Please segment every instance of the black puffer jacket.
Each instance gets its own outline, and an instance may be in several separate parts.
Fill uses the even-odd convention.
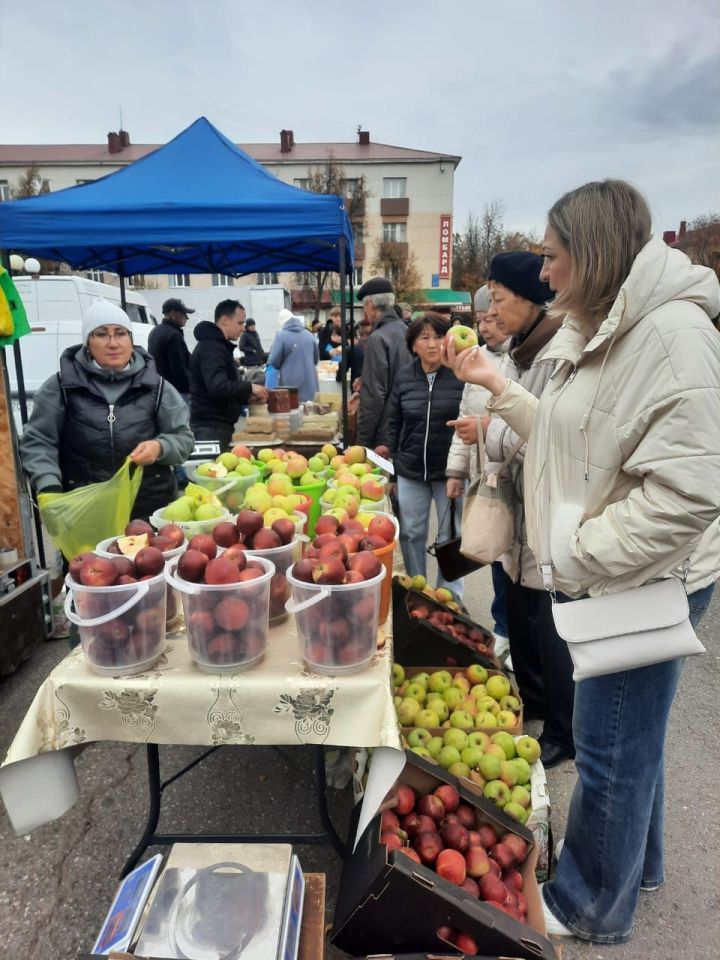
[[[413,479],[429,481],[444,479],[448,453],[454,430],[446,424],[457,417],[464,386],[447,367],[440,367],[436,373],[432,388],[418,358],[397,373],[389,406],[389,416],[381,429],[382,443],[389,447],[397,474]]]
[[[223,426],[232,428],[239,417],[242,407],[248,404],[252,391],[252,383],[240,378],[233,356],[235,344],[227,339],[221,329],[211,322],[205,321],[197,325],[194,334],[197,344],[193,351],[190,362],[191,428]]]

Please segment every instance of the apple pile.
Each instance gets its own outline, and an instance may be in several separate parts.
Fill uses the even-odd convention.
[[[474,807],[463,802],[457,789],[449,784],[441,784],[430,793],[420,794],[407,784],[400,783],[395,789],[397,801],[395,807],[381,813],[380,840],[391,851],[398,851],[435,871],[439,876],[461,888],[466,894],[477,898],[502,911],[522,923],[526,922],[527,902],[523,892],[523,878],[518,868],[525,860],[530,846],[521,836],[509,831],[499,835],[494,827],[482,821]],[[448,940],[449,929],[441,928],[441,936]]]
[[[159,512],[159,516],[162,521],[177,524],[195,521],[209,521],[223,516],[226,511],[215,495],[208,490],[196,484],[188,483],[182,496],[173,501]]]
[[[432,588],[428,583],[425,577],[421,575],[417,575],[412,577],[404,574],[396,576],[395,581],[405,590],[415,589],[421,592],[430,599],[456,612],[460,612],[461,608],[460,604],[455,600],[454,595],[448,588],[442,587]]]
[[[209,479],[229,481],[259,474],[258,469],[250,457],[240,456],[233,451],[219,454],[214,461],[199,463],[195,469],[196,476],[205,477]]]
[[[373,551],[382,549],[395,541],[395,525],[389,517],[382,515],[374,516],[366,530],[358,520],[349,517],[341,523],[335,516],[323,515],[317,520],[315,536],[306,549],[303,560],[293,568],[295,577],[300,580],[322,584],[356,583],[376,577],[380,572],[382,564]]]
[[[321,668],[355,666],[368,660],[376,648],[379,592],[359,589],[350,591],[339,591],[295,615],[299,633],[304,642],[306,661]],[[390,518],[378,516],[373,530],[365,531],[358,521],[350,519],[341,524],[333,517],[321,516],[318,521],[315,538],[306,549],[304,557],[290,568],[292,576],[299,581],[320,586],[358,585],[378,577],[383,568],[381,561],[373,551],[394,540],[394,526]]]
[[[386,502],[385,478],[371,473],[360,478],[350,473],[337,473],[334,483],[330,484],[321,498],[321,505],[324,511],[328,512],[332,511],[334,515],[339,516],[338,511],[345,511],[349,517],[354,517],[359,513],[365,510],[376,510]]]
[[[296,523],[287,516],[280,517],[272,522],[271,526],[265,526],[265,515],[257,511],[242,509],[234,522],[222,522],[213,529],[212,536],[218,546],[232,550],[237,546],[241,551],[250,551],[255,555],[265,557],[273,562],[275,569],[270,585],[270,622],[277,622],[286,617],[285,604],[290,595],[290,587],[286,575],[288,567],[293,563],[295,550],[284,551],[281,555],[276,553],[278,548],[292,545],[296,540]]]
[[[132,558],[142,549],[149,546],[155,547],[160,550],[163,554],[168,553],[182,546],[185,541],[185,532],[176,524],[170,523],[165,525],[156,532],[150,524],[143,520],[137,519],[129,522],[125,528],[124,535],[112,541],[106,548],[106,552],[117,555],[123,555]]]
[[[256,590],[242,589],[235,593],[231,591],[205,591],[198,594],[185,594],[186,626],[190,648],[195,658],[203,665],[214,667],[227,667],[253,660],[261,655],[265,647],[268,610],[266,584],[258,585]],[[192,537],[185,552],[177,560],[177,573],[179,578],[188,582],[216,586],[247,583],[262,577],[266,572],[263,564],[248,556],[246,543],[237,540],[219,553],[214,529],[212,534],[199,534]],[[261,530],[257,531],[272,535],[275,541],[278,536],[273,530]],[[237,531],[235,524],[219,524],[226,529],[231,526]]]
[[[289,489],[292,490],[292,482],[282,475],[286,479],[276,483],[276,477],[271,477],[267,481],[255,483],[246,491],[241,509],[251,510],[262,515],[264,525],[270,528],[276,520],[291,517],[300,512],[305,512],[311,499],[305,494],[297,493],[279,493],[278,490],[284,488],[283,484],[289,483]]]
[[[327,470],[331,457],[337,453],[336,448],[329,444],[322,447],[320,452],[308,459],[301,454],[286,451],[280,448],[263,448],[258,453],[258,459],[265,464],[265,468],[271,475],[284,474],[291,480],[294,486],[313,485],[323,482],[322,478]]]
[[[146,660],[160,653],[165,637],[166,609],[166,586],[161,583],[126,613],[94,627],[80,628],[84,652],[91,664],[98,666],[124,668]],[[164,571],[165,560],[161,551],[155,546],[147,546],[139,550],[133,557],[119,556],[111,558],[99,556],[93,552],[80,553],[69,562],[69,575],[76,584],[91,588],[102,588],[135,584],[143,580],[152,580]],[[82,619],[93,619],[109,613],[130,598],[124,593],[116,595],[100,590],[96,593],[85,590],[74,592],[75,605]]]
[[[424,621],[436,629],[468,647],[484,657],[494,657],[492,646],[488,644],[488,637],[479,627],[470,625],[454,615],[450,610],[439,610],[424,603],[417,598],[411,596],[408,603],[409,617],[413,620]]]
[[[453,671],[442,669],[432,673],[418,672],[408,678],[401,664],[393,664],[393,679],[396,710],[399,722],[404,727],[415,726],[425,729],[442,728],[456,728],[466,732],[475,729],[496,729],[517,730],[522,704],[518,697],[513,694],[510,682],[503,672],[490,672],[478,663]]]

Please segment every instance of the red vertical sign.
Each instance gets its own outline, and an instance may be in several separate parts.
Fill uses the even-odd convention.
[[[450,279],[452,248],[452,216],[448,214],[444,214],[440,216],[440,246],[439,269],[439,277],[442,279]]]

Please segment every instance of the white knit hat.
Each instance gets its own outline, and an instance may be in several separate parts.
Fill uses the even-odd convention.
[[[278,324],[279,328],[282,328],[286,322],[293,318],[293,314],[290,310],[286,309],[281,309],[278,314]]]
[[[118,306],[103,298],[99,298],[87,310],[82,321],[82,333],[83,343],[87,344],[90,334],[99,327],[107,325],[112,325],[124,327],[132,334],[132,323],[127,314]]]
[[[474,296],[474,308],[475,312],[487,312],[489,309],[491,300],[489,288],[487,284],[485,284],[477,290]]]

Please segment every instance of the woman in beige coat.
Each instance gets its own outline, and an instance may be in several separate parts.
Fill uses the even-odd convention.
[[[529,543],[536,554],[552,564],[556,588],[571,597],[608,594],[682,574],[689,559],[688,584],[691,622],[697,623],[706,610],[720,569],[717,524],[720,508],[720,339],[710,320],[720,312],[720,291],[714,271],[691,264],[685,255],[650,236],[650,210],[640,193],[622,180],[588,184],[562,197],[550,210],[545,238],[543,276],[558,294],[555,307],[566,316],[552,346],[554,374],[539,400],[498,374],[476,350],[447,357],[461,379],[485,385],[493,394],[488,406],[528,440],[525,464],[525,499]],[[576,685],[573,726],[578,780],[571,802],[566,834],[555,877],[543,890],[548,931],[602,943],[623,942],[630,939],[640,890],[654,890],[663,883],[663,749],[669,713],[683,664],[677,659],[632,670],[581,680]]]
[[[480,418],[486,415],[486,404],[491,395],[485,388],[474,384],[466,384],[463,391],[458,418],[448,423],[455,429],[448,456],[446,470],[448,500],[454,500],[463,497],[466,482],[473,479],[479,471],[478,458],[478,443]],[[510,376],[511,361],[508,352],[512,339],[499,329],[497,323],[497,309],[490,299],[486,302],[481,297],[486,286],[476,292],[475,299],[478,332],[485,342],[481,348],[505,375]],[[491,566],[494,595],[491,611],[494,623],[495,655],[502,659],[508,651],[507,600],[505,590],[505,576],[501,561],[496,561]],[[478,300],[486,309],[478,310]]]

